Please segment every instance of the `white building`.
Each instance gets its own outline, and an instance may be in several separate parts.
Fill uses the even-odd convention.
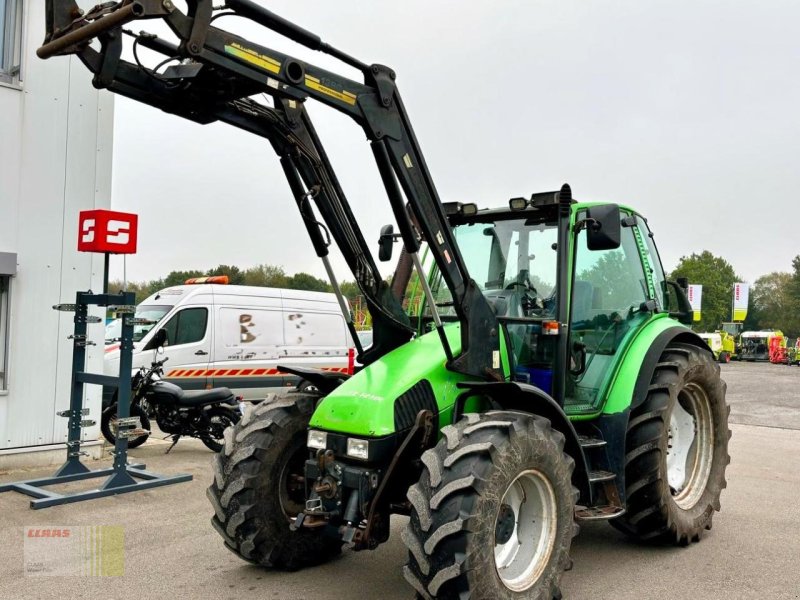
[[[72,342],[67,339],[73,328],[73,313],[53,311],[54,303],[74,303],[76,291],[102,290],[103,256],[76,252],[79,210],[110,207],[113,111],[112,95],[92,88],[90,72],[74,57],[56,57],[43,62],[34,55],[45,34],[45,1],[0,0],[0,469],[32,462],[59,461],[64,458],[67,420],[55,415],[69,405]],[[98,424],[84,430],[85,440],[96,440],[99,435],[101,392],[98,386],[86,386],[84,405]],[[90,348],[88,371],[102,372],[103,337],[101,324],[89,328],[96,345]],[[58,454],[38,452],[34,450],[57,450]]]

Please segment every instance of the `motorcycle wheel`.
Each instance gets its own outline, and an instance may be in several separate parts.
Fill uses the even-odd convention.
[[[200,436],[202,443],[208,448],[214,452],[219,452],[223,449],[224,433],[225,429],[234,425],[241,419],[241,413],[237,410],[219,406],[208,409],[206,416],[210,423],[208,430]]]
[[[117,419],[117,404],[114,403],[103,411],[101,418],[101,431],[103,436],[107,442],[113,445],[116,443]],[[139,417],[140,427],[145,430],[150,431],[150,422],[146,415],[139,406],[135,404],[130,407],[130,416],[135,417]],[[144,435],[128,439],[128,449],[132,449],[140,446],[147,441],[149,435]]]

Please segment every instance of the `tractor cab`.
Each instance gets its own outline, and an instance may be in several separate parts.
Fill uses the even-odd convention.
[[[469,271],[496,316],[502,332],[503,371],[507,379],[536,386],[562,404],[569,413],[596,413],[603,390],[612,381],[619,352],[627,347],[643,323],[666,308],[664,275],[653,239],[644,219],[629,209],[607,204],[569,202],[566,209],[558,203],[556,192],[536,194],[530,199],[512,198],[508,208],[479,210],[474,204],[447,205],[450,224]],[[442,321],[457,321],[451,293],[434,265],[429,277],[436,308]],[[433,326],[432,308],[427,304],[420,313],[422,334]],[[560,366],[559,343],[566,344],[566,357]],[[597,241],[598,228],[606,230],[602,241]],[[603,223],[596,223],[598,214],[602,215]]]

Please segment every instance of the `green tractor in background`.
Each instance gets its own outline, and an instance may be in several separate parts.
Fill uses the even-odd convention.
[[[82,12],[72,0],[47,2],[48,36],[38,55],[75,54],[95,75],[94,84],[199,123],[223,122],[267,139],[278,156],[306,229],[339,298],[363,367],[352,377],[336,372],[283,368],[310,383],[249,408],[235,427],[227,429],[208,494],[214,513],[212,523],[228,548],[250,563],[289,570],[323,563],[347,545],[357,550],[374,549],[390,537],[390,515],[408,516],[401,535],[409,553],[403,574],[420,598],[558,598],[561,574],[570,564],[569,547],[581,521],[604,520],[638,540],[686,545],[699,540],[719,509],[728,461],[728,408],[719,368],[706,344],[687,327],[693,315],[681,284],[666,281],[647,221],[633,209],[612,204],[575,202],[570,188],[512,199],[499,209],[441,202],[397,88],[393,69],[362,62],[250,0],[226,0],[224,14],[208,0],[187,0],[187,14],[170,2],[125,1]],[[381,274],[304,106],[312,98],[348,115],[362,127],[369,142],[400,233],[387,225],[380,236],[379,258],[388,260],[397,241],[402,251],[391,283]],[[310,48],[330,54],[363,75],[362,84],[225,31],[220,14],[241,16]],[[362,291],[373,320],[373,345],[363,349],[327,257],[334,241]],[[139,46],[179,61],[162,71],[121,59],[123,32]],[[122,27],[138,19],[162,19],[180,43]]]

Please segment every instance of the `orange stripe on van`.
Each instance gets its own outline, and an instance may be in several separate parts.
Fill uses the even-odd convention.
[[[247,376],[253,373],[253,369],[245,369],[240,372],[240,376]]]

